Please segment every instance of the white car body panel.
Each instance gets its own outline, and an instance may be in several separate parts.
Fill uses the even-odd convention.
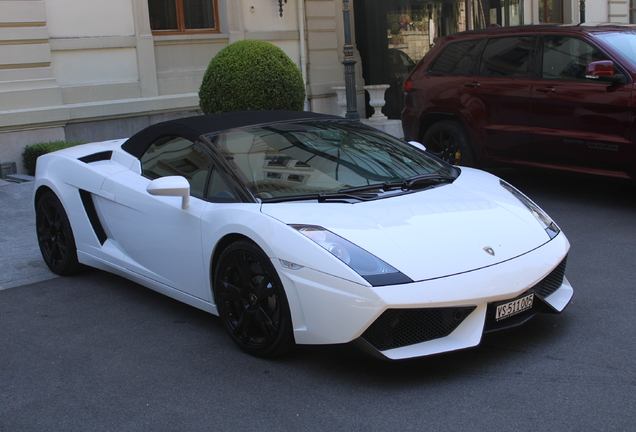
[[[540,246],[551,239],[524,205],[500,186],[498,178],[480,171],[464,169],[462,174],[453,184],[421,192],[356,204],[335,204],[298,202],[263,205],[263,212],[288,224],[304,224],[321,226],[354,243],[393,266],[412,279],[417,281],[459,273],[496,264],[508,260]],[[484,251],[484,247],[492,247],[496,253],[494,257]],[[327,205],[330,211],[324,211]]]
[[[560,262],[568,252],[569,244],[563,235],[559,235],[543,247],[497,265],[456,275],[407,284],[369,288],[335,278],[324,273],[316,274],[311,269],[291,270],[278,266],[277,271],[293,285],[302,305],[311,306],[302,310],[305,322],[296,327],[296,336],[299,343],[322,344],[327,343],[343,343],[357,338],[384,310],[392,308],[446,307],[457,306],[484,306],[488,303],[517,297],[533,286],[553,270],[553,262]],[[562,288],[547,298],[555,296],[571,297],[572,291],[566,280]],[[556,311],[560,311],[566,306],[557,300],[554,305]],[[516,276],[513,280],[509,276],[513,271]],[[319,334],[314,334],[313,329],[319,329]],[[484,329],[482,320],[480,332]]]
[[[109,238],[118,239],[119,246],[126,255],[125,264],[145,276],[197,297],[210,301],[211,295],[207,286],[207,263],[203,260],[201,238],[201,217],[208,203],[192,198],[189,208],[182,210],[180,197],[165,197],[153,196],[145,191],[150,180],[128,171],[109,176],[104,182],[100,194],[113,196],[113,200],[99,197],[96,201],[106,217],[105,229],[110,233]]]
[[[80,262],[120,275],[192,306],[217,314],[211,283],[212,263],[219,243],[230,236],[244,236],[258,245],[271,260],[282,281],[290,308],[296,342],[302,344],[322,344],[345,343],[357,339],[386,309],[476,306],[475,310],[449,336],[382,352],[390,359],[408,358],[474,346],[481,341],[488,303],[516,298],[542,280],[567,256],[569,244],[562,232],[552,239],[523,204],[499,184],[499,179],[481,171],[463,168],[460,176],[451,184],[399,196],[352,204],[297,202],[269,204],[249,203],[213,203],[190,197],[190,207],[182,210],[180,197],[150,195],[146,190],[150,180],[141,176],[140,161],[119,148],[125,139],[78,146],[43,156],[38,161],[35,190],[49,187],[61,200],[72,225]],[[288,224],[316,225],[327,229],[364,249],[408,276],[414,282],[389,286],[373,286],[353,270]],[[101,244],[87,216],[77,189],[89,191],[108,239]],[[572,288],[565,277],[561,286],[544,300],[556,311],[562,311],[572,297]],[[79,161],[78,157],[112,150],[111,160],[86,163]],[[301,267],[293,270],[281,264],[281,259]],[[489,247],[495,251],[494,257],[483,249]]]

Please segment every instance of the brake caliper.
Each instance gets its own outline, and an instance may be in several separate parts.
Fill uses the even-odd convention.
[[[455,160],[454,165],[460,165],[461,159],[461,151],[459,150],[457,150],[454,155]]]

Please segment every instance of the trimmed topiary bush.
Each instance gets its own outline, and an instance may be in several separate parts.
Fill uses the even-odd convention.
[[[27,169],[28,175],[35,176],[36,162],[38,157],[44,154],[81,144],[84,144],[81,142],[55,141],[53,142],[48,142],[38,143],[31,145],[27,145],[22,155],[24,168]]]
[[[304,106],[305,90],[301,72],[283,50],[268,42],[256,40],[241,40],[233,43],[222,49],[211,61],[206,71],[199,91],[200,107],[205,114],[236,111],[265,110],[279,110],[302,111]]]

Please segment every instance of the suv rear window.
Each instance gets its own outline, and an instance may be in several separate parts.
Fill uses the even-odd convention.
[[[467,75],[476,73],[483,40],[477,39],[452,43],[447,46],[435,61],[429,72],[435,74],[454,75]]]

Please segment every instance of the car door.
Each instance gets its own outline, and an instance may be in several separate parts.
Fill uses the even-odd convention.
[[[603,170],[628,171],[631,113],[630,101],[632,85],[626,75],[623,83],[615,84],[585,78],[586,65],[592,61],[611,60],[595,46],[588,42],[573,36],[552,35],[542,37],[541,78],[533,80],[531,93],[533,141],[537,160],[547,165],[554,164],[585,170]]]
[[[458,101],[474,124],[487,156],[499,158],[516,158],[531,152],[530,97],[530,87],[536,37],[524,35],[492,38],[488,40],[482,53],[477,74],[463,79],[458,88]]]
[[[211,160],[199,145],[181,137],[170,136],[162,138],[153,143],[140,159],[142,175],[133,171],[127,171],[108,177],[102,187],[99,207],[106,213],[109,235],[123,254],[122,265],[128,270],[199,298],[210,301],[211,297],[208,282],[208,263],[203,256],[201,229],[201,218],[208,204],[203,198],[211,167]],[[146,189],[151,180],[170,175],[184,176],[189,182],[191,193],[189,208],[182,209],[180,197],[150,195]]]

